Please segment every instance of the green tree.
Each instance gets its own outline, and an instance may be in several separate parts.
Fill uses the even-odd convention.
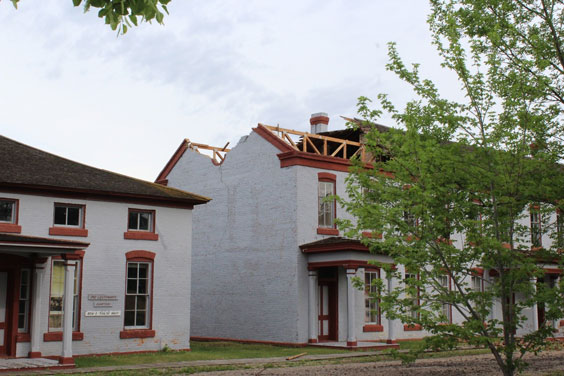
[[[559,141],[561,106],[551,100],[552,91],[546,88],[558,85],[546,79],[543,85],[531,78],[531,73],[506,58],[503,51],[470,33],[465,34],[461,22],[470,22],[459,14],[466,1],[431,1],[433,7],[429,22],[434,44],[443,60],[443,67],[455,73],[466,100],[459,102],[443,98],[434,83],[420,77],[417,65],[406,68],[394,44],[390,44],[388,68],[411,86],[416,96],[400,112],[385,95],[379,95],[380,108],[372,110],[368,99],[360,97],[359,104],[360,119],[351,125],[363,128],[365,148],[374,158],[374,169],[367,169],[359,162],[352,168],[348,178],[347,193],[350,199],[339,201],[357,220],[341,222],[348,236],[357,236],[374,251],[391,256],[397,268],[383,267],[399,281],[391,293],[379,286],[381,308],[386,316],[409,325],[420,325],[433,334],[425,339],[423,348],[452,348],[462,342],[490,349],[504,375],[512,375],[526,366],[522,356],[542,350],[553,333],[552,321],[564,317],[564,285],[545,273],[544,265],[562,266],[563,260],[558,250],[559,233],[564,229],[556,219],[556,212],[564,206],[559,200],[563,197],[564,177],[559,162],[563,147]],[[375,125],[384,110],[403,128],[384,131]],[[544,321],[530,328],[530,316],[544,311]],[[363,238],[360,233],[367,230],[383,234],[383,239]],[[531,231],[529,224],[531,218],[535,223]],[[553,246],[546,240],[552,236]]]
[[[156,20],[159,24],[163,24],[164,13],[168,14],[167,6],[171,0],[76,0],[71,0],[76,8],[82,4],[86,13],[92,8],[98,8],[98,17],[104,19],[106,24],[110,25],[113,30],[118,30],[118,33],[125,34],[132,25],[137,26],[139,22]],[[10,0],[16,8],[20,0]]]

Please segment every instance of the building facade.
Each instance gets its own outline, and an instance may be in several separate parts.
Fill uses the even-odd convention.
[[[396,320],[390,320],[380,314],[377,300],[370,296],[371,282],[376,278],[382,279],[387,287],[392,290],[397,282],[368,261],[393,264],[393,260],[385,255],[372,254],[358,240],[346,239],[335,225],[335,218],[350,218],[348,213],[335,203],[327,202],[324,197],[335,194],[346,198],[345,183],[352,156],[359,155],[366,160],[361,130],[327,131],[329,119],[325,113],[313,114],[310,120],[311,132],[302,132],[259,124],[232,149],[211,147],[184,140],[157,179],[157,183],[210,195],[215,198],[210,204],[194,209],[192,320],[191,332],[194,337],[300,344],[324,342],[340,342],[351,348],[362,342],[393,342],[424,337],[426,333],[418,327],[409,327]],[[538,326],[540,310],[531,309],[524,312],[528,319],[525,326],[517,333],[522,334]],[[462,322],[462,316],[446,304],[443,311],[451,322]],[[354,276],[366,282],[364,291],[353,286]],[[453,233],[452,241],[464,243],[463,235]],[[483,280],[491,277],[487,275],[477,279],[476,288],[483,288]],[[560,323],[554,322],[554,327],[560,331]],[[404,277],[409,277],[405,270],[399,270]],[[445,286],[451,283],[446,276]]]
[[[0,254],[0,356],[19,357],[60,357],[62,363],[72,364],[74,355],[157,351],[166,346],[173,349],[189,349],[190,317],[192,207],[210,200],[205,197],[93,168],[30,147],[0,136]]]

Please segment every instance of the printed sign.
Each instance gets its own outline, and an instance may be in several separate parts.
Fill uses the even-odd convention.
[[[119,311],[86,311],[85,314],[86,317],[112,317],[121,316],[121,311],[117,310]]]
[[[88,298],[89,301],[114,301],[118,300],[116,295],[95,294],[88,294],[87,298]]]

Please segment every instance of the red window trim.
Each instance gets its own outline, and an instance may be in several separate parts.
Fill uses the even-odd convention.
[[[61,331],[59,332],[50,332],[44,333],[43,337],[43,341],[46,342],[51,342],[62,341],[63,339],[63,332]],[[84,338],[84,333],[79,331],[73,331],[72,336],[72,340],[75,341],[82,341]]]
[[[156,334],[155,330],[149,329],[125,329],[121,331],[120,332],[120,339],[141,338],[152,338],[156,336]],[[152,320],[152,315],[151,317],[151,322]]]
[[[333,227],[317,227],[317,234],[324,235],[335,235],[333,236],[339,235],[339,231],[336,227],[337,209],[336,200],[334,200],[333,205]],[[333,183],[333,195],[336,195],[336,175],[331,173],[325,172],[318,172],[318,182],[329,182]],[[318,209],[319,207],[319,202],[318,203]],[[317,200],[319,201],[319,196]]]
[[[77,308],[78,312],[77,317],[77,330],[73,332],[73,340],[78,340],[82,340],[78,334],[78,339],[75,339],[75,333],[80,333],[81,321],[82,290],[83,278],[83,273],[84,259],[85,251],[79,250],[70,255],[66,255],[65,259],[70,259],[79,261],[80,268],[79,279],[78,307]],[[49,297],[49,305],[50,303],[51,296],[53,261],[56,260],[62,260],[63,258],[60,256],[52,256],[50,263]],[[62,341],[62,330],[58,331],[51,331],[51,328],[49,326],[49,312],[50,312],[49,308],[47,314],[48,332],[44,334],[44,341],[46,341],[45,338],[46,334],[48,338],[54,338],[50,336],[55,333],[60,333]],[[56,339],[52,341],[57,341]]]
[[[422,326],[419,324],[404,324],[403,329],[405,331],[420,331],[422,330]]]
[[[49,235],[63,236],[88,237],[88,231],[86,228],[86,204],[75,204],[71,203],[55,202],[53,206],[53,226],[49,228]],[[68,226],[58,225],[54,223],[54,214],[56,206],[77,207],[81,208],[82,216],[82,223],[80,227],[76,227]]]
[[[154,286],[154,260],[156,256],[154,252],[142,250],[135,250],[126,252],[125,257],[126,257],[125,270],[125,285],[124,296],[126,295],[127,287],[127,274],[128,262],[145,262],[151,264],[151,281],[150,302],[149,323],[148,328],[130,328],[132,329],[125,328],[125,299],[124,297],[123,324],[123,329],[120,333],[120,339],[135,338],[150,338],[155,337],[155,330],[152,329],[153,317]]]
[[[124,239],[135,240],[147,240],[156,241],[160,238],[156,232],[156,210],[148,209],[132,208],[128,208],[128,212],[126,222],[126,230],[124,233]],[[129,229],[129,214],[132,212],[147,212],[151,213],[152,221],[151,227],[152,231],[137,230],[133,230]]]
[[[0,232],[11,233],[17,233],[17,234],[21,233],[21,226],[17,223],[19,223],[19,199],[10,198],[4,197],[0,197],[0,200],[6,201],[10,201],[14,202],[16,207],[15,212],[15,218],[13,223],[8,223],[4,222],[0,223]]]
[[[50,227],[49,230],[49,235],[65,236],[86,237],[88,236],[88,230],[83,228],[63,227]]]
[[[383,325],[379,324],[365,324],[363,327],[363,332],[384,332]]]

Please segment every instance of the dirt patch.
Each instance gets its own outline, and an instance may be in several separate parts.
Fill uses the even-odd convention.
[[[271,375],[312,376],[330,375],[349,376],[366,376],[370,375],[401,376],[413,375],[424,376],[439,376],[454,375],[458,376],[473,375],[500,375],[499,367],[491,354],[481,355],[459,356],[446,358],[422,359],[408,366],[404,366],[398,361],[389,361],[362,363],[354,363],[333,365],[303,366],[276,368],[261,368],[244,370],[213,372],[198,374],[204,376],[267,376]],[[537,375],[557,371],[564,371],[564,351],[552,351],[542,353],[537,356],[526,356],[529,366],[524,374],[531,375]]]

